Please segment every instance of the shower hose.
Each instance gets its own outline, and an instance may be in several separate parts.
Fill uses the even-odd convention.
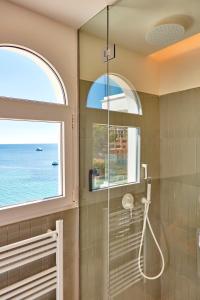
[[[148,178],[147,181],[147,196],[146,198],[142,198],[142,202],[144,205],[144,215],[143,226],[140,244],[139,248],[138,261],[138,267],[141,275],[145,278],[149,280],[154,280],[158,278],[163,274],[165,266],[164,256],[158,242],[156,238],[153,230],[148,216],[149,208],[151,201],[151,178]],[[143,271],[141,265],[141,257],[142,249],[144,241],[145,231],[146,233],[147,224],[148,224],[150,232],[152,236],[158,250],[160,254],[162,263],[161,271],[156,275],[154,276],[147,276]]]

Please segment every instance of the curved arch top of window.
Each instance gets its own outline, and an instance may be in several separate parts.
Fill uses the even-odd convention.
[[[63,104],[67,104],[67,98],[65,90],[64,85],[59,75],[52,65],[48,61],[38,54],[28,49],[13,45],[0,45],[0,96],[4,97],[46,102]]]
[[[140,99],[138,94],[136,91],[127,80],[118,75],[112,74],[107,75],[103,75],[96,80],[92,85],[89,91],[87,99],[87,108],[103,109],[113,111],[142,115],[142,109]]]

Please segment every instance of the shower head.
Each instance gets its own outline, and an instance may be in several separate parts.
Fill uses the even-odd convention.
[[[169,23],[171,24],[160,24],[153,27],[146,35],[146,41],[150,44],[155,46],[159,46],[163,47],[176,42],[180,40],[184,37],[185,31],[184,25],[178,24],[173,23],[175,24]]]

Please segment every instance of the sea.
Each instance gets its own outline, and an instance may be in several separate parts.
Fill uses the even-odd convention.
[[[60,172],[58,146],[57,144],[1,144],[0,147],[0,207],[2,207],[14,205],[32,201],[40,200],[61,195],[60,194],[59,174]],[[57,166],[51,165],[54,161],[58,162]],[[43,151],[36,151],[37,148],[41,148]]]

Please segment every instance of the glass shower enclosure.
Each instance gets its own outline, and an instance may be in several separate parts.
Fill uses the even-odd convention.
[[[171,1],[121,0],[106,8],[80,28],[79,32],[80,142],[80,300],[200,300],[200,179],[199,175],[200,165],[200,126],[200,19],[198,15],[200,4],[197,0],[182,3],[178,0]]]

